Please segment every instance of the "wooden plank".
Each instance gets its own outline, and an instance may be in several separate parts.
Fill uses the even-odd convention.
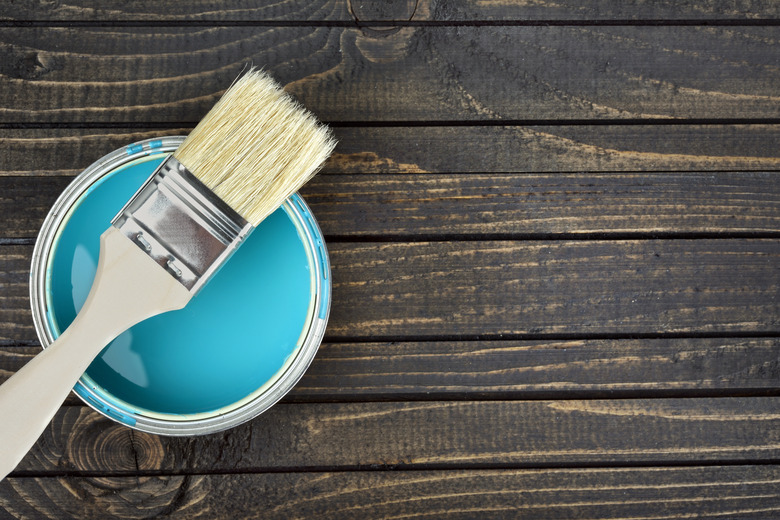
[[[136,1],[129,4],[120,1],[76,0],[53,5],[39,0],[17,0],[4,8],[0,20],[79,21],[199,21],[302,21],[306,22],[329,21],[428,21],[567,20],[754,20],[778,18],[780,13],[775,2],[763,0],[743,0],[737,5],[731,0],[711,0],[705,3],[693,1],[659,1],[648,3],[641,0],[570,0],[523,2],[473,0],[454,2],[424,0],[370,1],[352,2],[341,0],[310,2],[299,0],[286,0],[269,4],[264,2],[241,0],[222,1],[218,10],[207,0],[162,4],[152,0]]]
[[[309,518],[345,520],[445,517],[455,519],[556,519],[563,518],[642,519],[709,518],[772,519],[780,515],[780,499],[777,488],[780,472],[776,466],[717,466],[713,467],[502,470],[439,472],[429,471],[287,473],[225,475],[190,475],[123,477],[10,478],[0,484],[0,509],[13,518],[105,518],[107,511],[118,517],[214,518],[251,518],[274,519]]]
[[[324,343],[312,365],[290,395],[290,400],[413,398],[422,399],[457,397],[461,395],[490,397],[495,396],[562,398],[575,396],[654,395],[679,392],[702,393],[718,391],[724,394],[776,389],[780,359],[780,338],[755,339],[735,338],[699,339],[679,339],[457,342]]]
[[[763,18],[774,19],[780,17],[780,9],[777,4],[770,1],[756,1],[738,2],[717,0],[704,2],[681,2],[669,1],[643,2],[639,0],[568,0],[521,2],[514,2],[510,0],[463,0],[455,2],[437,2],[432,12],[435,20],[489,20],[493,21],[508,20],[614,21],[631,20],[639,21],[656,20],[758,20]]]
[[[504,174],[386,175],[320,176],[302,191],[327,235],[352,236],[389,236],[480,237],[500,235],[534,237],[557,235],[628,233],[664,233],[681,234],[719,232],[780,232],[780,182],[774,173],[734,172],[650,174],[552,174],[522,175]],[[25,222],[38,222],[29,215]]]
[[[112,21],[157,22],[162,20],[173,21],[274,21],[278,22],[291,21],[323,21],[350,20],[348,2],[344,0],[283,0],[276,2],[263,2],[247,0],[233,0],[221,1],[217,4],[208,0],[199,0],[187,2],[162,2],[151,0],[135,1],[129,4],[121,1],[70,0],[66,3],[58,3],[53,6],[41,0],[21,0],[4,7],[0,20],[79,21],[112,22]]]
[[[324,175],[316,177],[301,192],[313,210],[326,237],[449,237],[522,236],[526,238],[598,234],[669,234],[688,235],[698,233],[780,233],[780,180],[774,172],[695,172],[691,173],[635,174],[442,174]],[[0,237],[35,237],[46,215],[59,195],[71,180],[71,176],[0,176]]]
[[[286,402],[301,402],[391,399],[419,400],[477,398],[506,399],[637,396],[692,395],[728,395],[776,391],[780,358],[780,338],[674,338],[669,339],[536,341],[345,343],[328,342],[322,345],[314,361],[302,379],[286,398]],[[0,383],[40,351],[40,347],[10,347],[0,347]],[[73,394],[67,401],[68,405],[81,404]]]
[[[72,180],[70,176],[35,177],[31,176],[18,177],[14,176],[0,177],[0,236],[7,238],[29,237],[37,236],[44,219],[50,210],[57,198]]]
[[[62,408],[14,473],[65,471],[75,475],[83,471],[133,474],[141,470],[185,473],[376,468],[477,469],[493,465],[510,466],[628,464],[735,463],[777,460],[780,455],[780,397],[754,397],[750,398],[519,401],[464,401],[278,404],[260,417],[226,432],[197,437],[163,437],[130,430],[85,407],[73,406]]]
[[[176,125],[197,122],[247,63],[264,66],[320,117],[328,121],[561,120],[776,118],[780,115],[780,69],[775,61],[780,43],[778,27],[662,27],[523,26],[409,27],[372,32],[357,28],[299,25],[280,27],[36,27],[0,29],[0,48],[6,56],[0,65],[0,122],[155,122]]]
[[[776,297],[780,286],[780,245],[777,241],[727,240],[663,241],[531,242],[456,242],[331,245],[333,272],[333,306],[328,333],[334,337],[413,336],[535,334],[601,334],[697,332],[777,331],[780,308]]]
[[[33,175],[37,176],[58,175],[74,175],[110,152],[138,141],[162,136],[187,135],[193,127],[180,128],[129,130],[101,129],[0,129],[0,142],[3,146],[3,154],[0,154],[0,176],[13,175]]]
[[[417,336],[531,334],[601,334],[638,332],[659,333],[703,331],[777,330],[778,243],[774,241],[694,241],[540,242],[469,242],[394,244],[332,244],[331,252],[334,271],[333,308],[328,332],[334,337]]]
[[[3,339],[23,340],[22,341],[34,340],[35,334],[29,309],[28,280],[32,249],[28,247],[12,247],[8,248],[0,248],[0,288],[0,327],[4,328]]]
[[[481,336],[566,334],[584,337],[593,334],[721,333],[778,332],[780,276],[780,243],[776,240],[703,240],[573,241],[513,241],[389,243],[330,243],[333,278],[333,302],[328,331],[329,338],[445,338],[455,336]],[[30,316],[27,289],[31,246],[0,246],[0,340],[29,341],[35,338]]]
[[[505,173],[550,172],[554,173],[663,171],[668,172],[704,171],[757,171],[780,170],[780,156],[776,145],[780,140],[780,125],[691,125],[587,126],[569,125],[539,126],[423,126],[336,128],[335,133],[339,141],[335,154],[324,166],[323,173]],[[0,176],[37,175],[73,175],[107,153],[139,140],[167,135],[185,135],[190,128],[147,130],[77,129],[0,129],[0,139],[4,153],[0,155]]]
[[[554,126],[498,126],[366,128],[342,128],[335,131],[340,143],[332,160],[326,166],[327,172],[360,173],[369,171],[394,172],[479,172],[502,173],[539,172],[674,171],[745,170],[777,170],[780,165],[780,156],[775,145],[780,139],[780,127],[773,125],[685,125],[679,126],[651,125],[629,126],[558,125]]]

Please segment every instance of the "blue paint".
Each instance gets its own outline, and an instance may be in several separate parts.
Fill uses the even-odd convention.
[[[134,144],[127,147],[127,152],[126,150],[127,155],[133,155],[142,151],[144,147],[140,144]]]
[[[117,409],[99,406],[129,425],[135,421],[130,416],[136,411],[180,415],[204,413],[227,407],[251,394],[279,374],[286,361],[297,349],[310,320],[315,298],[314,255],[307,255],[306,246],[287,211],[279,209],[258,226],[225,266],[184,309],[157,316],[137,325],[114,340],[89,367],[86,378],[98,395]],[[93,280],[99,255],[99,236],[110,225],[110,221],[162,160],[163,154],[155,154],[124,165],[94,184],[73,207],[60,230],[47,267],[50,323],[55,334],[67,327],[83,304]]]

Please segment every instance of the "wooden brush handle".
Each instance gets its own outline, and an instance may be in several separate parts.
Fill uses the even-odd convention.
[[[86,369],[106,345],[118,335],[140,321],[166,311],[182,308],[190,300],[190,292],[171,275],[115,228],[111,227],[101,235],[99,260],[95,280],[85,304],[71,325],[56,341],[24,366],[0,387],[0,480],[12,471],[36,441]]]

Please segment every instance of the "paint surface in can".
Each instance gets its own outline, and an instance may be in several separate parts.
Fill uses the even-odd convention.
[[[291,217],[283,207],[262,222],[225,266],[184,309],[159,315],[136,325],[113,341],[90,366],[84,379],[97,395],[127,411],[165,415],[202,414],[232,406],[274,379],[299,347],[310,322],[314,300],[314,283],[311,258]],[[100,234],[110,225],[110,221],[165,157],[155,153],[126,164],[107,174],[89,188],[72,207],[60,228],[47,264],[47,319],[55,335],[68,327],[85,301],[97,267]]]

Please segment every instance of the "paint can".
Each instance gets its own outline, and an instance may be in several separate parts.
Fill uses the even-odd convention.
[[[326,247],[316,220],[302,198],[296,193],[252,232],[232,258],[183,310],[160,314],[133,327],[108,344],[73,389],[86,404],[112,420],[141,431],[172,436],[207,434],[231,428],[264,412],[293,388],[310,364],[322,340],[330,308],[330,269]],[[84,303],[96,271],[100,236],[117,213],[164,158],[178,147],[185,137],[177,136],[141,141],[109,153],[78,175],[59,197],[44,222],[34,248],[30,278],[31,305],[35,328],[44,349],[66,329]]]

